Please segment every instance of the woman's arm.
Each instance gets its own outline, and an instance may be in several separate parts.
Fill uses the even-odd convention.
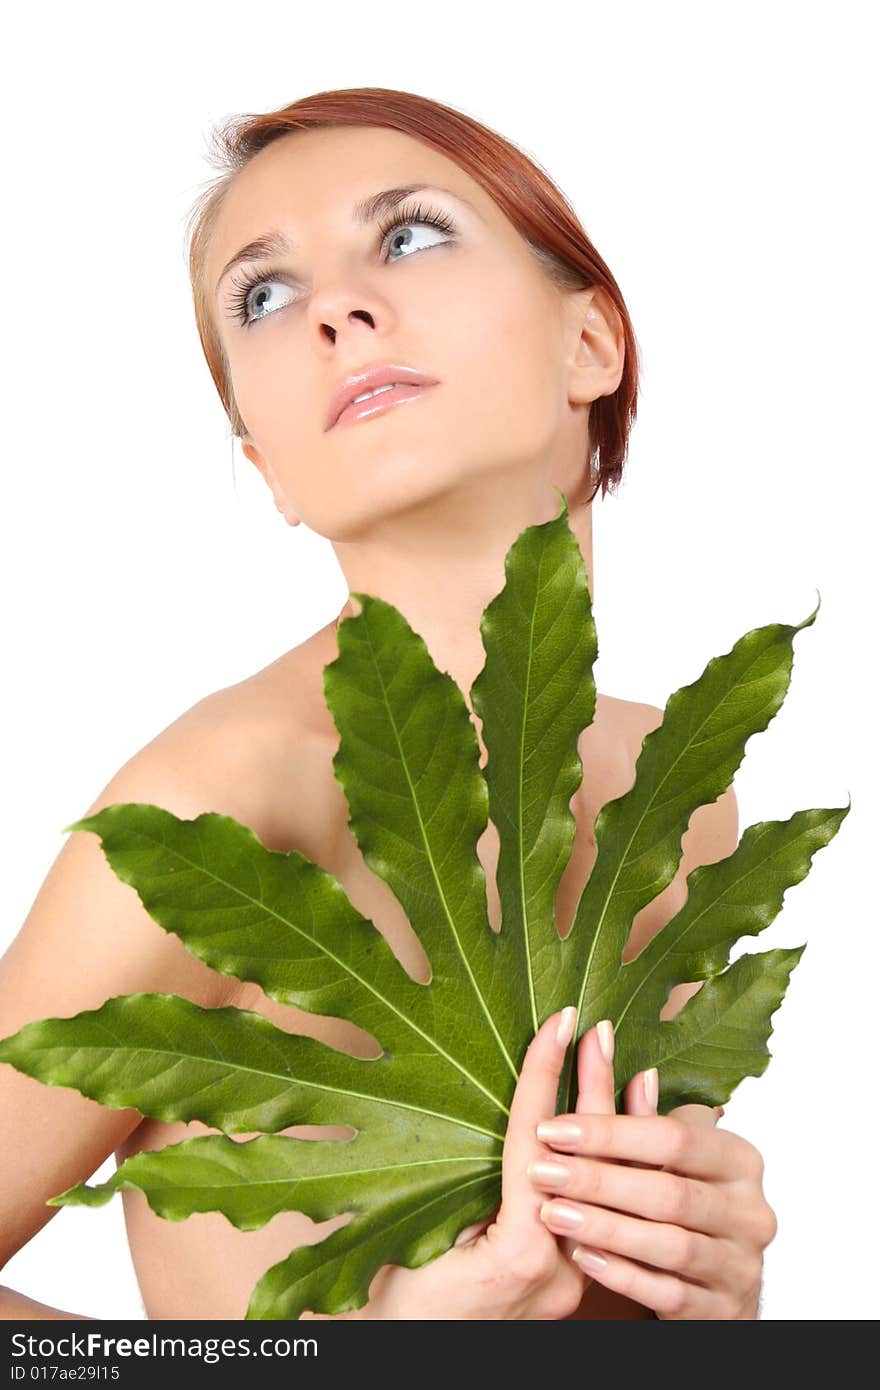
[[[85,1316],[67,1312],[39,1302],[4,1286],[0,1286],[0,1320],[92,1320]]]
[[[72,832],[52,865],[25,922],[0,961],[0,1037],[10,1037],[28,1022],[51,1017],[69,1017],[121,994],[158,991],[180,994],[210,1008],[227,1002],[229,981],[186,950],[180,938],[164,930],[148,915],[134,889],[117,878],[107,862],[97,835]],[[72,1088],[46,1085],[4,1063],[0,1067],[0,1271],[63,1208],[46,1206],[47,1199],[92,1176],[143,1119],[137,1109],[117,1109],[101,1105]],[[229,803],[228,789],[204,784],[211,768],[223,766],[224,757],[200,759],[200,770],[168,755],[161,740],[134,757],[115,776],[85,814],[119,801],[160,804],[182,818],[193,818],[222,798],[224,809]],[[3,1285],[0,1289],[0,1319],[87,1317],[56,1309]],[[76,1288],[76,1267],[71,1265],[71,1291]],[[240,805],[243,821],[253,808]]]

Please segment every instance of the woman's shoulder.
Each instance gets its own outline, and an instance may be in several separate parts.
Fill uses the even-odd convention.
[[[322,670],[337,654],[335,627],[332,623],[248,677],[205,698],[178,721],[176,737],[194,737],[193,747],[205,749],[217,744],[231,755],[224,761],[231,775],[240,775],[240,756],[254,761],[249,774],[257,779],[255,785],[264,789],[268,805],[272,792],[278,789],[281,772],[296,773],[296,783],[317,793],[316,780],[328,776],[333,780],[332,759],[340,738],[324,696]],[[644,737],[662,721],[663,711],[654,705],[597,692],[593,721],[582,731],[579,742],[581,754],[588,753],[594,766],[601,764],[625,776],[637,759]],[[268,783],[259,776],[260,768],[270,777]],[[296,809],[286,802],[287,812]]]
[[[631,737],[640,740],[649,732],[662,722],[664,711],[655,705],[600,694],[598,701],[604,701],[608,716],[620,729]]]
[[[589,756],[592,766],[606,770],[610,778],[625,778],[628,786],[644,737],[663,720],[663,711],[652,705],[597,692],[596,706],[592,723],[582,732],[579,750],[583,759]]]
[[[327,628],[252,674],[202,696],[138,750],[116,776],[127,781],[139,778],[186,794],[188,803],[231,816],[249,826],[268,848],[307,850],[297,840],[299,827],[319,833],[320,787],[331,767],[333,723],[322,699],[321,664],[328,649]]]
[[[207,809],[215,809],[247,823],[269,848],[297,848],[314,858],[341,814],[345,819],[344,797],[333,775],[332,761],[339,737],[324,698],[322,668],[337,656],[336,630],[332,622],[243,679],[205,695],[173,721],[136,755],[137,761],[158,765],[170,776],[203,790]],[[581,734],[580,752],[595,770],[606,766],[611,779],[626,778],[631,772],[645,735],[662,721],[662,711],[653,705],[598,693],[593,721]]]

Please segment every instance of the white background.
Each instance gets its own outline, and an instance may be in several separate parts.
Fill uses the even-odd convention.
[[[771,622],[799,623],[822,600],[815,624],[797,635],[791,691],[766,733],[751,740],[736,780],[741,827],[809,807],[854,805],[849,818],[751,950],[809,943],[774,1025],[768,1071],[738,1087],[721,1122],[759,1147],[780,1232],[765,1254],[763,1318],[873,1318],[876,1257],[877,735],[876,628],[878,228],[873,209],[877,109],[869,97],[877,66],[869,4],[567,4],[545,11],[452,1],[416,7],[232,3],[194,4],[38,6],[5,22],[2,90],[4,216],[0,222],[5,456],[1,551],[5,661],[1,951],[18,931],[70,824],[129,756],[203,695],[245,677],[328,622],[346,599],[344,579],[324,538],[283,524],[259,475],[233,445],[197,340],[184,254],[184,217],[211,170],[203,159],[211,126],[233,113],[266,111],[320,90],[360,85],[399,87],[451,104],[500,131],[541,164],[569,197],[624,292],[645,361],[638,417],[622,492],[593,506],[600,690],[659,705],[750,629]],[[104,1318],[144,1317],[118,1198],[102,1209],[65,1208],[0,1271],[0,1281],[57,1307]]]

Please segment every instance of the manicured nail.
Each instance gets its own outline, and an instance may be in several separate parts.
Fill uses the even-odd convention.
[[[527,1175],[531,1180],[556,1187],[565,1185],[570,1179],[571,1173],[567,1167],[559,1163],[543,1161],[534,1161],[527,1166]]]
[[[648,1104],[655,1108],[658,1102],[659,1084],[658,1071],[656,1067],[653,1067],[643,1073],[645,1097]]]
[[[612,1021],[606,1019],[601,1021],[596,1025],[602,1054],[606,1062],[610,1064],[612,1062],[614,1054],[614,1033]]]
[[[538,1139],[551,1143],[576,1143],[581,1137],[581,1128],[575,1121],[558,1118],[538,1123],[536,1130]]]
[[[571,1040],[574,1032],[577,1010],[575,1006],[568,1006],[563,1009],[557,1030],[557,1041],[560,1047],[567,1047]]]
[[[573,1258],[580,1264],[587,1269],[601,1270],[607,1264],[607,1260],[596,1252],[583,1246],[578,1245],[573,1249],[572,1254]]]
[[[577,1209],[564,1203],[544,1202],[540,1210],[541,1220],[550,1220],[554,1224],[563,1226],[567,1229],[572,1230],[579,1229],[583,1221],[583,1216]]]

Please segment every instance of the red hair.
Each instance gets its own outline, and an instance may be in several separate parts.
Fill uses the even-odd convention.
[[[189,268],[199,337],[211,374],[236,438],[247,432],[235,401],[227,359],[216,330],[205,272],[209,247],[220,208],[236,174],[267,145],[292,131],[337,126],[373,126],[398,130],[445,154],[481,186],[524,238],[544,273],[562,290],[579,290],[598,285],[609,297],[621,317],[626,354],[620,383],[613,394],[595,399],[590,409],[588,465],[594,485],[590,501],[601,486],[603,497],[620,484],[637,402],[639,364],[637,343],[625,303],[613,275],[592,244],[570,204],[543,170],[505,138],[458,110],[413,93],[376,87],[333,90],[311,95],[274,112],[233,117],[214,130],[208,162],[224,171],[199,197],[188,218]]]

